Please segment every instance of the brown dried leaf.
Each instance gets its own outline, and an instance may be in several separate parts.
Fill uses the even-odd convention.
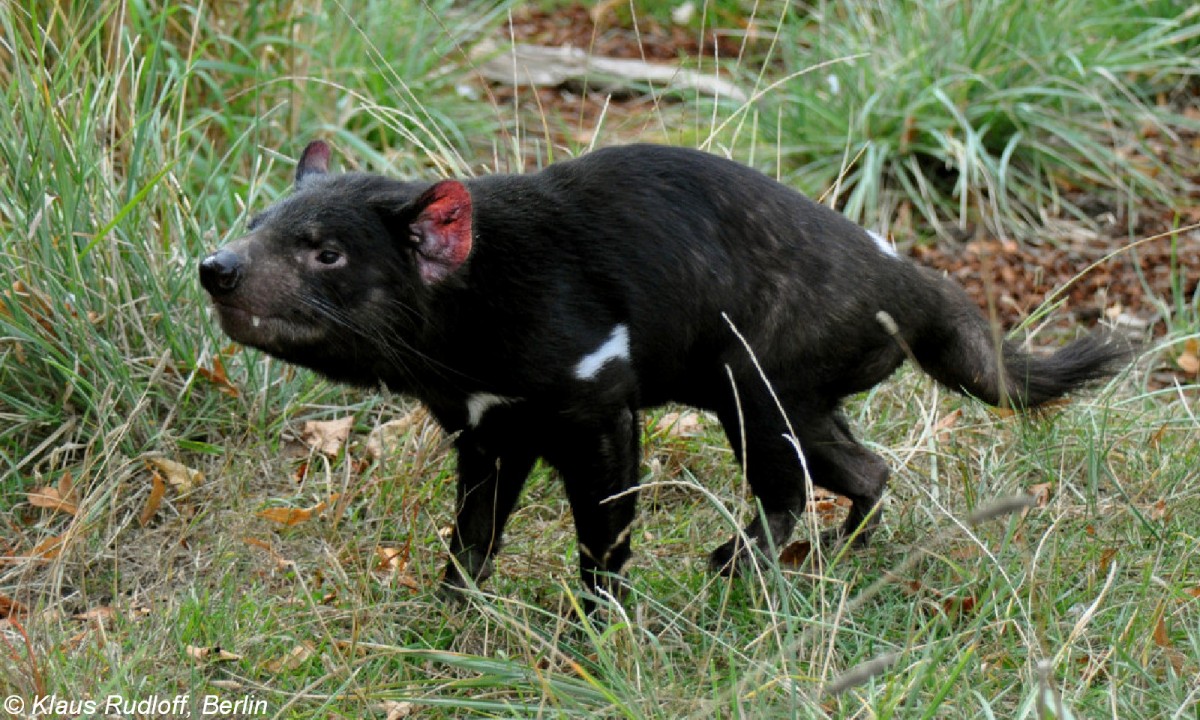
[[[404,701],[392,701],[388,700],[381,703],[376,706],[377,710],[386,714],[385,720],[401,720],[412,715],[415,706],[410,702]]]
[[[257,516],[274,523],[286,526],[292,526],[311,520],[314,513],[313,508],[298,508],[277,507],[265,509],[256,513]]]
[[[407,568],[408,560],[407,548],[400,548],[380,546],[376,546],[375,550],[378,561],[375,567],[376,571],[385,572],[402,572]]]
[[[256,513],[256,516],[284,526],[291,526],[303,523],[321,515],[327,508],[333,506],[339,498],[341,494],[333,494],[326,500],[318,503],[308,508],[290,508],[284,507],[268,508]]]
[[[812,550],[811,542],[806,540],[792,542],[781,551],[779,559],[779,563],[782,567],[797,568],[801,566],[809,556]]]
[[[374,569],[377,575],[383,575],[380,580],[384,582],[392,582],[415,591],[420,589],[419,583],[407,571],[409,560],[410,547],[399,548],[378,546],[375,549],[378,561]]]
[[[27,493],[27,499],[33,506],[73,515],[77,514],[78,508],[73,498],[74,494],[73,490],[69,489],[64,493],[62,480],[57,486],[46,486]],[[65,473],[64,478],[67,482],[67,488],[70,488],[69,479],[69,473]]]
[[[27,608],[21,603],[5,595],[0,595],[0,620],[6,620],[11,618],[27,615]]]
[[[348,439],[354,420],[353,415],[341,418],[329,421],[306,421],[303,427],[301,438],[303,442],[316,451],[329,456],[337,456]]]
[[[147,525],[152,518],[156,515],[166,491],[166,484],[158,471],[153,471],[151,479],[152,487],[144,507],[139,515],[139,524],[143,526]]]
[[[66,540],[66,534],[47,538],[36,545],[29,553],[31,557],[35,557],[43,559],[53,559],[58,557]]]
[[[1153,633],[1153,640],[1158,647],[1168,648],[1173,647],[1165,624],[1165,618],[1161,615],[1157,621]]]
[[[933,429],[934,437],[940,442],[945,442],[949,440],[950,436],[950,432],[957,424],[962,414],[962,409],[958,408],[948,413],[938,420]]]
[[[1048,504],[1049,500],[1053,493],[1053,483],[1048,482],[1033,485],[1028,488],[1028,492],[1035,500],[1037,507],[1044,507]]]
[[[1099,570],[1100,574],[1107,574],[1107,573],[1112,561],[1116,556],[1118,552],[1116,548],[1108,548],[1101,552]]]
[[[943,613],[948,617],[952,619],[956,619],[972,615],[975,611],[977,600],[974,596],[969,595],[964,597],[952,596],[945,597],[942,601],[941,605]]]
[[[428,411],[422,406],[400,418],[379,425],[370,432],[366,444],[366,451],[369,457],[374,460],[380,460],[385,454],[389,454],[401,446],[408,433],[416,426],[428,419]]]
[[[189,492],[203,483],[205,478],[202,472],[192,469],[185,465],[176,461],[161,457],[150,457],[145,459],[149,469],[158,471],[166,482],[175,487],[181,493]]]
[[[238,397],[240,393],[238,389],[229,379],[223,364],[222,355],[218,354],[213,357],[212,365],[212,369],[201,367],[196,367],[196,372],[202,377],[217,386],[218,391],[233,397]]]
[[[1175,360],[1178,367],[1186,373],[1192,375],[1200,374],[1200,340],[1193,338],[1189,338],[1184,344],[1184,351]]]
[[[670,437],[697,437],[703,432],[703,419],[699,413],[694,411],[679,412],[671,411],[663,414],[655,426],[655,433]]]
[[[191,645],[187,645],[185,651],[187,656],[199,662],[206,663],[236,661],[241,660],[242,656],[226,651],[218,646],[208,647],[200,647]]]
[[[1170,513],[1166,501],[1163,499],[1159,499],[1153,505],[1149,513],[1149,517],[1154,520],[1161,521],[1170,519]]]
[[[269,672],[276,673],[295,670],[316,653],[315,645],[308,640],[295,646],[285,656],[266,662],[264,668]]]
[[[104,626],[116,616],[116,610],[110,606],[102,606],[97,608],[73,615],[72,618],[76,620],[83,621],[96,626]]]

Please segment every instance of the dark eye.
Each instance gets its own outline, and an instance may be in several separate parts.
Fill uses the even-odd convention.
[[[322,250],[317,254],[316,259],[319,263],[326,265],[335,265],[342,259],[342,255],[336,251],[328,250]]]

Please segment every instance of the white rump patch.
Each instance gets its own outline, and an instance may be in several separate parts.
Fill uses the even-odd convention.
[[[575,377],[581,380],[592,380],[606,364],[615,360],[628,361],[630,357],[630,351],[628,329],[626,325],[620,324],[615,327],[610,335],[600,347],[580,360],[575,369]]]
[[[898,257],[897,251],[893,244],[884,237],[874,231],[867,229],[866,231],[875,243],[881,252],[891,257]]]
[[[518,398],[510,398],[488,393],[477,393],[468,397],[466,404],[468,416],[468,424],[472,427],[478,426],[486,412],[495,406],[517,402]]]

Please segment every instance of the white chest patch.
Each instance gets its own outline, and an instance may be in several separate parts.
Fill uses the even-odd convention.
[[[599,348],[583,357],[577,364],[575,368],[575,377],[581,380],[592,380],[607,363],[614,361],[630,361],[630,350],[628,330],[627,326],[623,324],[616,325],[611,334]]]
[[[867,229],[866,231],[873,240],[882,253],[891,257],[898,257],[898,254],[894,246],[886,238],[872,230]]]
[[[518,402],[519,398],[511,398],[488,393],[476,393],[467,398],[466,405],[468,416],[468,424],[472,427],[477,427],[488,410],[496,406]]]

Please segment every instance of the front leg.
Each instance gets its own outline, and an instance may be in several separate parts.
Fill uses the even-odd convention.
[[[446,568],[443,583],[446,588],[452,591],[467,587],[467,578],[478,584],[492,573],[492,558],[500,545],[503,529],[535,460],[534,454],[520,447],[500,447],[473,428],[460,434],[456,441],[458,473],[455,524],[450,546],[451,558]]]
[[[623,594],[619,576],[630,555],[630,527],[636,512],[636,495],[631,493],[612,499],[637,485],[640,435],[636,413],[626,406],[601,419],[578,424],[560,432],[555,451],[546,456],[561,474],[572,510],[577,533],[580,573],[584,589],[592,594],[601,589],[618,598]],[[585,609],[593,608],[592,600],[585,598]]]

